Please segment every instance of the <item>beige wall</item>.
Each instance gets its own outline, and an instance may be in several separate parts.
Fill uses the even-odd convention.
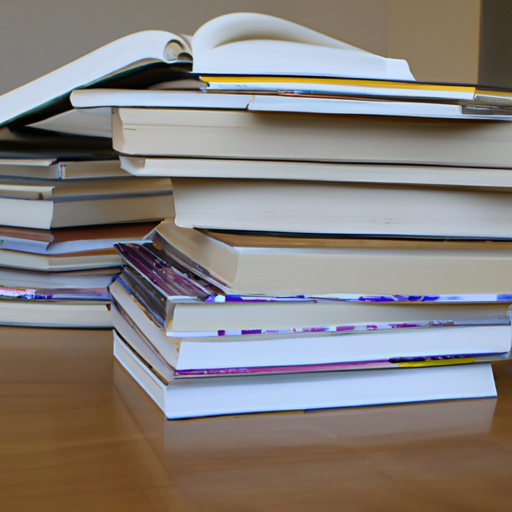
[[[413,71],[419,79],[434,80],[472,81],[476,74],[477,60],[478,8],[480,0],[268,0],[173,0],[1,0],[0,8],[0,93],[8,91],[116,38],[138,30],[155,28],[191,34],[204,22],[218,15],[234,11],[257,11],[283,17],[326,33],[368,50],[385,55],[408,58]]]
[[[408,60],[413,74],[417,80],[448,82],[476,83],[478,78],[478,67],[480,20],[480,0],[388,0],[388,56],[404,58]]]

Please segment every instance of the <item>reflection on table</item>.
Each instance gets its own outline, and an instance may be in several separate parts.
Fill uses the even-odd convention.
[[[108,331],[50,330],[0,327],[0,503],[8,511],[149,511],[264,511],[415,510],[509,511],[512,493],[512,363],[494,365],[499,399],[471,400],[279,414],[246,415],[195,420],[167,421],[156,406],[112,358],[112,334]]]

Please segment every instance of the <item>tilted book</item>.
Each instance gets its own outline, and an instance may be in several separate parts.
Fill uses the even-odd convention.
[[[161,359],[162,364],[170,366],[175,371],[175,378],[194,378],[245,375],[363,370],[381,368],[412,368],[428,366],[439,366],[497,360],[506,358],[511,348],[510,323],[508,319],[500,325],[430,326],[361,331],[311,332],[284,334],[248,334],[236,336],[190,337],[170,337],[147,316],[133,308],[124,309],[116,299],[112,312],[114,327],[142,357],[151,357],[155,351]]]
[[[381,57],[288,21],[266,15],[253,13],[234,13],[213,19],[198,29],[192,38],[164,31],[153,30],[140,32],[123,37],[0,97],[0,124],[16,122],[27,124],[70,109],[69,94],[73,89],[97,85],[119,87],[144,88],[155,84],[180,78],[190,69],[192,60],[194,73],[240,73],[279,74],[285,73],[336,76],[341,72],[346,76],[410,81],[414,80],[406,61]]]
[[[122,273],[110,287],[111,295],[132,318],[139,317],[142,311],[142,320],[147,316],[171,337],[229,336],[259,334],[280,334],[364,331],[437,326],[468,325],[496,325],[508,323],[507,311],[511,301],[477,302],[456,301],[441,303],[437,301],[419,301],[417,296],[409,300],[369,301],[360,296],[360,300],[334,300],[301,296],[247,296],[225,295],[220,289],[210,286],[190,272],[177,270],[177,261],[168,267],[162,260],[155,257],[152,264],[145,265],[128,255],[124,246],[123,255],[125,266]]]
[[[374,294],[377,301],[380,295],[396,296],[388,300],[397,300],[399,296],[414,296],[419,300],[438,300],[468,294],[490,294],[498,301],[498,295],[509,296],[512,286],[512,243],[508,241],[398,239],[314,236],[274,236],[267,234],[233,233],[180,228],[170,219],[158,226],[148,237],[154,244],[137,250],[156,250],[157,257],[169,265],[176,260],[193,273],[229,294],[297,296],[337,295],[358,297]],[[473,301],[483,301],[475,297]]]

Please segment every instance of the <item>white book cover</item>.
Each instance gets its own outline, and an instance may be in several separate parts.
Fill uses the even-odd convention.
[[[334,76],[340,75],[357,77],[402,80],[414,80],[405,60],[391,59],[376,55],[294,23],[267,15],[252,13],[232,13],[214,19],[201,26],[191,38],[166,31],[150,30],[131,34],[110,43],[0,97],[0,124],[5,124],[29,115],[42,109],[55,110],[55,103],[66,101],[72,90],[102,83],[113,82],[144,68],[155,64],[175,64],[189,66],[193,59],[193,73],[229,73],[288,74]],[[68,105],[56,109],[61,111],[68,110]]]
[[[177,377],[195,377],[250,374],[288,373],[376,368],[400,368],[469,362],[479,359],[497,359],[505,357],[511,350],[511,330],[509,324],[492,326],[472,325],[453,327],[415,327],[389,330],[306,333],[275,335],[256,335],[192,338],[169,337],[140,310],[129,308],[131,316],[115,301],[112,314],[115,329],[144,357],[149,360],[155,351],[165,364],[173,367]],[[158,365],[163,368],[159,361],[151,366]]]
[[[71,301],[11,300],[7,299],[0,299],[0,325],[5,325],[29,327],[62,328],[69,329],[73,328],[106,329],[112,328],[112,321],[109,302],[85,301],[81,302]]]
[[[114,332],[114,356],[162,410],[168,419],[174,419],[247,413],[362,406],[392,403],[401,403],[469,398],[496,397],[496,392],[491,365],[487,363],[441,367],[340,372],[261,376],[227,377],[211,379],[174,380],[166,384],[153,373]]]
[[[493,398],[469,400],[426,402],[403,405],[391,405],[318,410],[295,414],[265,414],[208,418],[193,422],[166,421],[161,413],[144,391],[119,364],[114,364],[114,384],[126,407],[162,462],[195,460],[218,465],[220,459],[234,463],[239,459],[241,450],[256,454],[262,449],[271,451],[284,448],[300,450],[315,448],[323,452],[327,446],[398,446],[414,441],[451,438],[486,433],[490,431],[497,400]]]

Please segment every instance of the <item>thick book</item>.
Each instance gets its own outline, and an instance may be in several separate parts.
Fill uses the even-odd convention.
[[[0,183],[0,215],[3,226],[37,229],[46,229],[120,223],[156,221],[174,216],[174,207],[171,184],[169,180],[141,183],[139,187],[137,180],[121,179],[101,180],[98,184],[93,180],[55,180],[51,186],[47,181],[37,182],[32,185],[14,180]]]
[[[373,236],[508,239],[512,239],[512,227],[507,219],[512,215],[512,195],[507,187],[428,186],[314,181],[266,180],[203,178],[172,178],[177,225],[184,227],[221,230]]]
[[[111,329],[113,324],[111,319],[110,302],[106,300],[96,301],[75,301],[71,300],[61,301],[7,299],[1,298],[0,303],[0,325],[22,326],[27,327],[72,328]]]
[[[505,121],[446,119],[360,115],[336,115],[301,113],[236,111],[232,110],[161,108],[121,108],[113,108],[113,148],[123,154],[138,156],[281,160],[358,163],[401,164],[502,168],[512,168],[512,158],[508,149],[512,135],[512,124]]]
[[[391,329],[361,332],[349,331],[334,333],[321,332],[288,334],[203,337],[169,337],[143,313],[132,309],[129,314],[116,300],[112,312],[112,318],[115,330],[143,357],[155,350],[162,360],[174,370],[176,378],[207,377],[312,372],[344,371],[383,368],[408,368],[472,363],[476,361],[488,361],[506,358],[511,348],[510,324],[508,320],[503,325],[485,326],[478,325]]]
[[[486,363],[437,367],[292,374],[166,380],[154,372],[150,361],[145,361],[114,331],[114,356],[155,402],[169,419],[174,419],[260,412],[331,408],[455,399],[492,397],[497,396],[491,365]]]
[[[156,272],[146,273],[144,268],[137,268],[133,261],[125,260],[126,264],[122,273],[110,286],[110,292],[118,304],[132,317],[147,316],[170,337],[227,336],[258,334],[290,334],[304,332],[312,333],[396,329],[414,327],[465,325],[490,325],[508,322],[507,313],[510,302],[465,303],[459,302],[441,304],[434,302],[418,304],[413,301],[388,303],[360,302],[328,300],[295,300],[291,297],[280,300],[244,300],[225,300],[221,302],[222,294],[214,290],[208,295],[194,287],[198,280],[183,273],[166,273],[161,280],[154,279]],[[187,280],[190,285],[188,295],[181,295],[178,290]]]
[[[158,226],[148,237],[152,242],[156,255],[170,266],[177,260],[190,271],[229,294],[292,296],[345,295],[353,294],[353,298],[369,295],[415,296],[419,300],[437,300],[444,296],[475,294],[509,295],[512,288],[512,243],[508,241],[495,241],[387,239],[298,236],[273,236],[269,234],[230,233],[180,228],[170,218]]]
[[[191,422],[165,421],[161,411],[121,365],[116,363],[113,370],[114,384],[132,418],[164,466],[169,465],[178,460],[190,467],[195,466],[200,472],[206,465],[214,467],[222,461],[230,466],[239,462],[240,452],[254,456],[254,461],[261,460],[262,449],[271,458],[278,449],[300,450],[314,450],[319,454],[334,446],[341,447],[399,446],[415,441],[454,438],[489,433],[497,403],[495,398],[470,400],[427,402],[404,405],[389,405],[360,408],[308,411],[290,414],[270,414],[218,417]],[[259,471],[258,461],[254,470]]]
[[[194,73],[247,73],[249,68],[252,73],[324,75],[328,76],[339,75],[392,80],[414,80],[405,61],[378,56],[296,24],[267,15],[251,13],[235,13],[216,18],[200,27],[192,38],[163,31],[144,31],[126,36],[102,47],[50,73],[0,97],[0,123],[33,121],[70,109],[68,96],[73,89],[97,85],[141,88],[171,80],[190,68],[192,59]]]

